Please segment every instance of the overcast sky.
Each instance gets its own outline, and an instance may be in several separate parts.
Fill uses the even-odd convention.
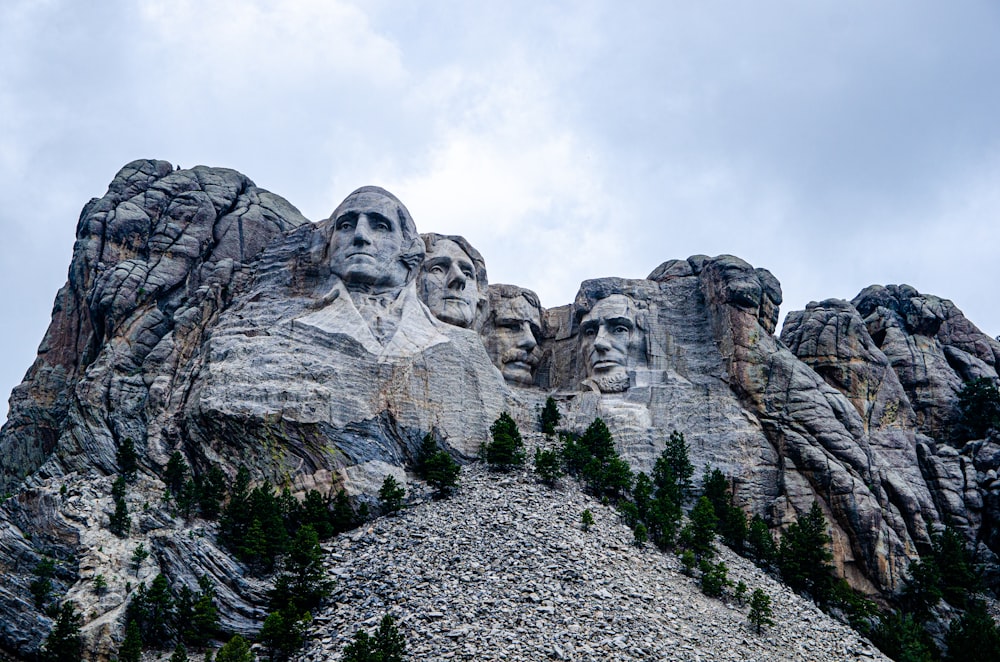
[[[571,302],[581,279],[605,276],[643,277],[666,259],[729,253],[772,271],[783,285],[783,313],[829,297],[850,299],[868,284],[909,283],[921,291],[952,299],[986,334],[1000,334],[1000,5],[994,0],[952,2],[903,0],[634,2],[305,1],[301,2],[159,0],[81,3],[74,0],[2,0],[0,6],[0,302],[0,406],[35,358],[57,289],[65,282],[79,210],[90,198],[102,196],[119,167],[136,158],[158,158],[186,168],[200,164],[235,168],[320,221],[356,186],[376,183],[398,194],[422,230],[465,235],[485,256],[490,280],[536,289],[546,307]]]

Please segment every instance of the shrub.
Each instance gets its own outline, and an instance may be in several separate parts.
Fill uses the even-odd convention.
[[[380,504],[384,513],[395,513],[401,509],[405,495],[405,490],[401,484],[390,474],[385,477],[378,494]]]
[[[492,441],[483,445],[483,457],[493,470],[507,472],[524,464],[526,457],[523,441],[515,422],[507,412],[503,412],[490,428]]]
[[[911,614],[906,614],[891,612],[880,615],[880,619],[868,635],[872,642],[884,653],[893,660],[909,662],[931,662],[938,659],[937,649],[925,631],[913,618]]]
[[[29,585],[34,600],[34,604],[37,609],[42,610],[49,598],[53,587],[51,581],[55,574],[55,562],[53,559],[45,558],[37,564],[33,570],[35,578]]]
[[[177,643],[173,652],[170,658],[169,657],[169,662],[188,662],[189,658],[188,659],[187,651],[185,647],[182,643]]]
[[[308,612],[300,615],[289,605],[283,609],[272,612],[266,618],[260,633],[260,641],[268,649],[271,660],[288,660],[304,643],[307,626],[311,620],[311,616]]]
[[[592,513],[589,509],[585,509],[581,516],[581,524],[584,531],[589,531],[590,527],[594,525],[594,518]]]
[[[540,424],[541,430],[544,434],[549,435],[555,434],[556,426],[561,422],[561,416],[555,401],[551,396],[546,398],[546,401],[540,415]]]
[[[773,614],[770,598],[762,589],[758,588],[753,591],[750,600],[750,609],[748,615],[748,620],[755,628],[759,635],[764,627],[774,625]]]
[[[118,653],[118,658],[119,662],[140,662],[142,653],[143,642],[138,624],[134,620],[130,620],[126,629],[126,634]]]
[[[1000,631],[981,600],[974,600],[961,617],[952,621],[946,638],[947,654],[944,659],[948,662],[997,662],[1000,658]]]

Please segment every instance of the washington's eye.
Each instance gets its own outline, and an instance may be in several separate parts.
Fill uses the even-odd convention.
[[[471,271],[467,270],[463,270],[463,274],[467,279],[472,280],[474,279],[474,275]]]
[[[354,228],[354,223],[353,219],[347,218],[343,218],[345,219],[338,220],[336,224],[336,230],[345,230]]]
[[[429,267],[428,272],[434,274],[440,274],[445,272],[444,267],[438,264]]]
[[[626,334],[630,333],[630,329],[626,326],[622,325],[617,325],[619,326],[614,327],[614,332],[617,334]]]
[[[385,231],[391,231],[392,229],[391,225],[385,221],[378,221],[375,227],[380,230]]]

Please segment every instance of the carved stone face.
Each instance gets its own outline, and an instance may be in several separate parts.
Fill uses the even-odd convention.
[[[638,343],[640,332],[637,327],[634,305],[628,297],[620,294],[600,299],[580,321],[580,341],[581,355],[586,366],[588,379],[593,381],[602,392],[622,392],[629,388],[628,368],[629,358]]]
[[[441,239],[434,244],[432,251],[427,253],[421,269],[419,284],[421,298],[428,307],[433,315],[444,322],[465,328],[471,327],[476,319],[477,309],[481,296],[476,276],[476,268],[471,257],[454,241]]]
[[[366,191],[352,194],[336,210],[329,254],[331,271],[339,276],[349,290],[385,291],[400,287],[405,283],[408,272],[406,266],[400,259],[405,242],[395,204],[392,200],[373,192]]]
[[[505,298],[495,302],[492,313],[493,323],[492,339],[487,345],[494,363],[501,371],[506,380],[526,384],[533,383],[535,370],[538,365],[539,359],[533,351],[537,345],[536,334],[540,333],[541,326],[538,309],[532,305],[521,295],[510,299]]]

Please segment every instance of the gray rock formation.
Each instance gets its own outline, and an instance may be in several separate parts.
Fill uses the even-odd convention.
[[[718,467],[731,479],[737,502],[779,531],[818,500],[831,525],[837,569],[855,588],[886,595],[898,589],[911,559],[926,548],[932,528],[945,520],[958,524],[987,556],[1000,548],[1000,446],[995,439],[965,441],[956,436],[957,391],[969,378],[997,378],[1000,344],[978,331],[951,303],[902,286],[870,286],[851,302],[830,299],[789,314],[780,339],[774,338],[782,291],[773,275],[730,255],[667,261],[644,279],[601,278],[583,282],[574,303],[544,310],[534,293],[516,285],[487,285],[485,260],[461,236],[420,235],[404,204],[380,188],[355,190],[326,221],[311,224],[290,205],[234,171],[202,167],[179,171],[162,161],[136,161],[120,171],[103,198],[89,202],[81,215],[68,282],[57,295],[50,327],[23,384],[12,393],[10,418],[0,433],[0,491],[11,495],[0,508],[0,634],[0,648],[32,655],[52,623],[31,604],[31,569],[44,557],[58,559],[54,590],[78,602],[87,617],[84,632],[95,659],[108,659],[122,637],[122,613],[131,589],[123,570],[138,542],[154,552],[132,584],[163,571],[174,585],[194,586],[203,573],[217,583],[220,614],[227,629],[250,634],[260,627],[265,586],[215,542],[215,523],[174,518],[164,504],[164,467],[173,452],[181,452],[197,476],[217,467],[231,478],[241,466],[298,496],[314,488],[325,495],[342,488],[356,501],[372,501],[387,473],[406,483],[418,444],[429,433],[460,461],[472,461],[500,411],[509,410],[522,428],[529,430],[546,395],[557,399],[566,429],[581,431],[600,415],[634,469],[649,472],[673,429],[685,433],[695,467]],[[137,446],[140,471],[127,496],[136,519],[130,538],[121,540],[108,532],[117,447],[127,439]],[[117,578],[101,596],[89,589],[97,574]]]

